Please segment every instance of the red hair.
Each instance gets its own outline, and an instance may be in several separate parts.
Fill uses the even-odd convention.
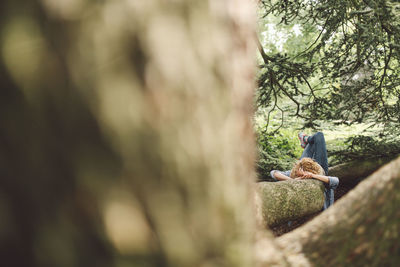
[[[295,178],[298,171],[301,167],[304,171],[310,172],[316,174],[324,175],[325,173],[323,169],[317,162],[310,158],[306,157],[305,157],[295,163],[295,164],[291,171],[291,178]]]

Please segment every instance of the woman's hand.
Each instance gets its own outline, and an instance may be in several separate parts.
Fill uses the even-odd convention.
[[[310,172],[306,171],[305,171],[301,168],[300,168],[297,173],[297,176],[300,176],[294,179],[296,180],[309,179],[313,178],[321,181],[325,183],[329,184],[329,178],[327,176],[323,175],[314,174]]]
[[[301,168],[300,168],[297,173],[299,177],[297,178],[303,179],[307,179],[314,178],[313,176],[314,174],[310,172],[306,171],[305,171]]]

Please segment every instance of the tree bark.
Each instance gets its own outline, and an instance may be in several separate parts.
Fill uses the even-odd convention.
[[[379,157],[381,158],[375,158],[361,159],[337,165],[329,168],[329,175],[339,177],[341,184],[352,185],[356,184],[371,174],[382,166],[394,159],[394,157],[383,157],[385,158]]]
[[[265,226],[274,226],[279,224],[285,222],[303,217],[307,215],[315,213],[322,210],[324,202],[324,186],[321,181],[313,180],[307,180],[293,181],[272,182],[263,182],[257,183],[256,189],[258,194],[260,203],[258,205],[259,209],[258,211],[261,218],[261,224]]]
[[[400,236],[400,214],[399,210],[400,196],[400,157],[379,170],[362,182],[354,189],[327,210],[302,227],[277,239],[280,246],[284,249],[289,261],[296,260],[296,256],[291,260],[291,255],[303,254],[312,266],[396,266],[400,259],[400,245],[398,241]]]
[[[262,182],[257,183],[256,190],[259,195],[260,204],[258,204],[261,221],[262,225],[271,227],[291,220],[297,219],[322,210],[324,199],[324,187],[322,182],[314,180],[310,181]],[[334,166],[330,168],[329,175],[339,177],[340,181],[340,185],[354,186],[370,174],[386,163],[392,158],[373,158],[371,159],[358,160]]]

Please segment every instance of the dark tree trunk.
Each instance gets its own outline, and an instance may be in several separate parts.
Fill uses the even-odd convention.
[[[371,174],[382,166],[394,159],[394,157],[378,157],[380,158],[375,158],[361,159],[337,165],[329,169],[329,175],[339,177],[341,184],[351,185],[355,185],[363,179]]]

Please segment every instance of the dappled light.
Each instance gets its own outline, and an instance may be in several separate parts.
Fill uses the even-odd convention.
[[[2,31],[2,55],[6,68],[13,78],[13,81],[18,84],[20,89],[24,92],[25,96],[31,101],[35,101],[35,97],[37,97],[37,90],[40,90],[41,79],[44,75],[43,70],[43,62],[47,63],[47,45],[38,25],[33,18],[19,16],[12,19]]]
[[[119,252],[124,255],[127,255],[139,252],[144,253],[150,248],[151,233],[150,228],[139,208],[140,206],[129,194],[122,189],[118,190],[114,190],[110,197],[106,198],[104,201],[103,215],[107,234],[112,243]]]

